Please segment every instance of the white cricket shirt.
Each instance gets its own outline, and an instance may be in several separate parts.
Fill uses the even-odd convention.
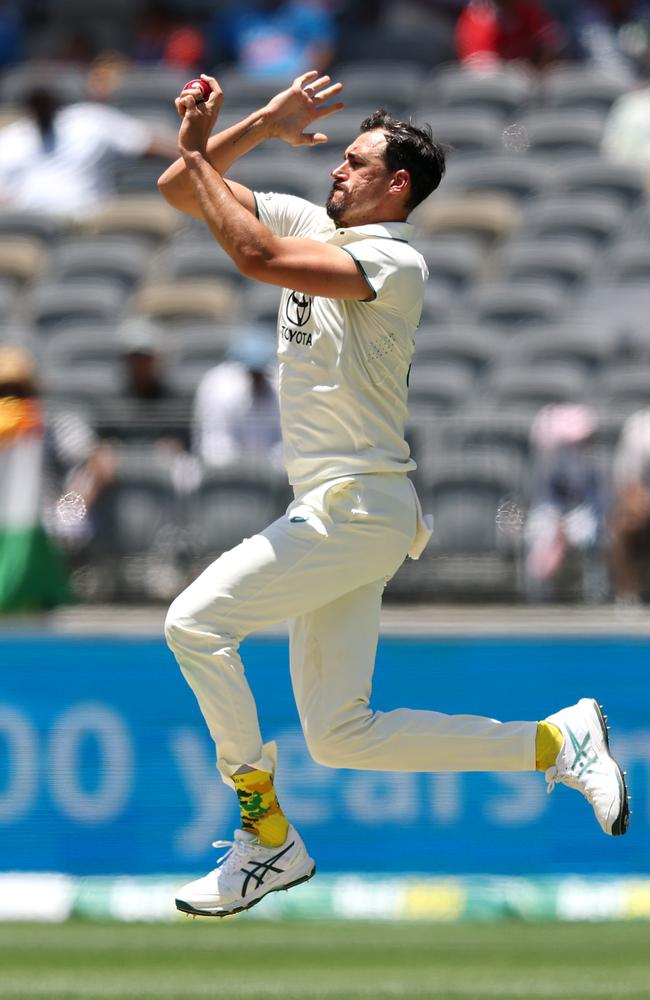
[[[389,223],[337,229],[325,210],[295,196],[255,192],[259,219],[278,236],[308,238],[341,246],[354,257],[376,296],[370,301],[331,299],[283,289],[278,319],[279,396],[285,462],[291,484],[298,487],[342,476],[372,473],[408,472],[416,468],[404,436],[407,413],[408,373],[414,348],[414,335],[421,316],[423,292],[428,273],[424,259],[408,242],[414,227],[407,223]]]

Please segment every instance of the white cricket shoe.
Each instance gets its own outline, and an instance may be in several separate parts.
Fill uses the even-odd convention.
[[[629,818],[628,797],[624,773],[610,753],[606,718],[597,702],[590,698],[583,698],[577,704],[561,710],[545,720],[559,728],[564,738],[563,746],[554,765],[544,772],[550,794],[558,782],[581,792],[593,807],[597,820],[605,833],[614,836],[626,834]]]
[[[234,841],[216,841],[212,846],[229,848],[218,861],[218,866],[204,877],[187,884],[180,889],[175,901],[177,909],[189,914],[224,917],[252,907],[270,892],[288,889],[310,879],[315,874],[315,862],[308,856],[304,843],[294,828],[289,826],[287,838],[281,847],[269,847],[262,845],[253,833],[240,829],[235,832]]]

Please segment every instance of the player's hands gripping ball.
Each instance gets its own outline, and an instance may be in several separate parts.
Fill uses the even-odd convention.
[[[223,93],[216,79],[202,73],[199,78],[188,81],[180,95],[175,102],[181,121],[179,136],[179,148],[183,154],[194,152],[205,153],[208,139],[213,129],[223,102]]]
[[[194,97],[196,104],[204,103],[209,97],[211,92],[210,86],[207,80],[201,78],[197,78],[189,81],[185,84],[182,91],[182,95],[189,91]]]

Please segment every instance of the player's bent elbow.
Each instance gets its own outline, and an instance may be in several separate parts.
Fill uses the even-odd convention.
[[[265,282],[269,282],[269,259],[264,253],[255,249],[251,250],[245,249],[232,256],[233,260],[242,276],[251,280]]]

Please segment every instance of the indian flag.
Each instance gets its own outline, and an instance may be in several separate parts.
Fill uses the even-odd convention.
[[[44,425],[41,408],[36,398],[0,397],[0,611],[34,610],[51,608],[64,602],[68,597],[67,576],[62,558],[49,539],[41,523],[44,435]]]

